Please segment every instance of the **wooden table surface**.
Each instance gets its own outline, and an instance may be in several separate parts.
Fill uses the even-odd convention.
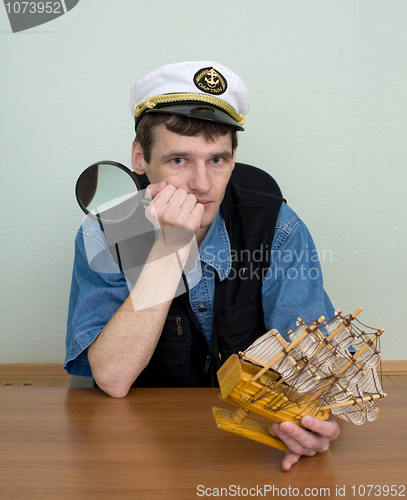
[[[303,458],[288,472],[281,469],[283,452],[217,429],[211,410],[212,405],[233,408],[218,399],[219,389],[132,389],[126,399],[114,400],[97,389],[25,388],[0,388],[0,498],[5,500],[22,499],[162,499],[192,499],[210,496],[275,498],[279,487],[280,497],[310,496],[317,499],[326,496],[340,497],[345,485],[346,498],[358,498],[366,485],[364,498],[368,496],[368,485],[398,485],[389,496],[406,496],[407,470],[407,433],[406,428],[407,386],[386,387],[388,397],[379,401],[380,414],[377,420],[359,427],[341,420],[342,435],[331,446],[329,451],[311,458]],[[370,491],[370,497],[383,498],[387,496],[377,488]]]

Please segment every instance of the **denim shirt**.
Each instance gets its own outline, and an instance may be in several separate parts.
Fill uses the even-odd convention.
[[[282,203],[278,216],[273,239],[269,247],[261,250],[270,253],[270,267],[263,277],[262,302],[264,321],[267,330],[274,328],[281,332],[295,326],[298,317],[307,322],[323,315],[327,318],[334,317],[334,309],[324,289],[319,257],[311,236],[306,226],[286,204]],[[130,293],[125,278],[114,261],[99,225],[86,217],[76,237],[75,256],[68,316],[65,368],[73,375],[92,376],[86,350],[99,334]],[[232,268],[233,253],[222,214],[220,209],[199,248],[199,253],[193,269],[184,271],[191,306],[209,343],[213,318],[213,302],[215,290],[215,273],[221,281],[228,278]],[[88,263],[98,253],[98,270],[92,270]],[[252,268],[247,273],[257,273],[259,268]]]

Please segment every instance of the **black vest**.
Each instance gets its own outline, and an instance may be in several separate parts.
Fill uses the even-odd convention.
[[[282,199],[274,196],[246,190],[230,182],[227,188],[221,207],[230,240],[232,255],[232,268],[228,277],[221,282],[216,274],[213,325],[209,347],[189,302],[188,292],[173,299],[163,330],[155,351],[149,363],[132,387],[205,387],[217,385],[216,372],[224,361],[232,354],[245,349],[266,332],[263,316],[261,292],[265,274],[269,268],[271,247],[276,222]]]

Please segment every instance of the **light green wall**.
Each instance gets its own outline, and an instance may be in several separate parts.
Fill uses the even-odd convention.
[[[407,80],[407,1],[401,0],[223,0],[190,1],[83,0],[67,14],[47,24],[16,34],[11,33],[5,11],[0,8],[1,132],[0,190],[1,238],[0,362],[61,362],[64,357],[65,326],[73,256],[73,239],[83,217],[73,195],[76,178],[85,167],[97,160],[113,159],[129,165],[133,128],[128,106],[130,86],[143,74],[163,64],[185,60],[215,60],[238,72],[249,88],[252,106],[240,142],[238,160],[260,166],[271,173],[279,182],[290,205],[307,222],[322,256],[326,288],[335,305],[347,313],[363,305],[362,321],[375,327],[387,326],[382,342],[383,359],[406,359],[407,344],[404,321],[407,298],[406,290]]]

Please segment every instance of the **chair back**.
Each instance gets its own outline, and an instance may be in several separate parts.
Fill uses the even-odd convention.
[[[282,198],[283,196],[281,191],[276,181],[271,175],[257,167],[242,163],[236,163],[230,179],[243,188],[277,196]]]

